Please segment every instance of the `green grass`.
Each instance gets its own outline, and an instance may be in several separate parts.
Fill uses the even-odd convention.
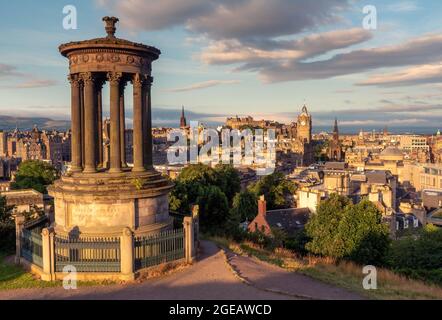
[[[62,287],[62,281],[51,281],[53,282],[42,281],[32,274],[24,270],[23,267],[19,266],[6,262],[6,255],[1,253],[0,254],[0,290],[20,289],[29,288],[45,288]],[[78,286],[91,286],[112,284],[115,282],[108,282],[110,281],[102,282],[93,281],[81,282],[77,282]]]

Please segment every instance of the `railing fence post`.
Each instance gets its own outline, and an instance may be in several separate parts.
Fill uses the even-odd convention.
[[[198,249],[200,245],[200,241],[199,234],[200,230],[199,221],[199,205],[194,205],[192,208],[192,215],[194,226],[194,230],[195,238],[194,240],[196,245],[196,249]]]
[[[194,229],[193,218],[191,217],[185,216],[183,222],[184,231],[185,237],[185,259],[187,263],[192,263],[195,257],[194,235]]]
[[[126,227],[123,230],[120,243],[121,268],[122,280],[135,280],[134,267],[134,237],[131,229]]]
[[[22,231],[24,227],[25,218],[23,214],[17,212],[15,216],[15,220],[16,238],[16,249],[15,262],[16,264],[20,264],[21,252],[21,245]]]
[[[52,228],[44,228],[41,233],[42,237],[42,265],[43,273],[41,277],[42,281],[52,281],[53,279],[53,273],[52,260],[53,250],[51,238],[51,233],[54,233],[53,232]]]

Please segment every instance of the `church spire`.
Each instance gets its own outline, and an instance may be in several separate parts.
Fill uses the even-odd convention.
[[[185,128],[187,126],[187,122],[185,116],[184,110],[184,106],[182,106],[182,109],[180,121],[180,126],[181,128]]]

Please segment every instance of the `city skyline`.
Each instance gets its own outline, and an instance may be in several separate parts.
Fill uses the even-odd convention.
[[[153,121],[155,125],[170,125],[178,121],[181,105],[185,106],[189,119],[215,124],[224,122],[227,116],[245,115],[288,123],[295,119],[301,106],[306,102],[314,118],[314,127],[332,129],[333,119],[337,116],[342,132],[374,129],[398,127],[416,131],[426,128],[430,133],[436,131],[442,118],[441,106],[438,101],[442,94],[440,83],[440,50],[442,39],[437,33],[441,29],[436,19],[442,5],[431,1],[317,1],[313,4],[300,6],[298,1],[276,1],[265,3],[255,0],[244,1],[235,5],[227,1],[216,1],[208,4],[204,1],[188,1],[178,5],[176,1],[155,2],[132,0],[129,7],[110,0],[102,0],[87,4],[71,0],[77,10],[78,30],[63,30],[63,3],[43,8],[29,0],[19,4],[5,3],[5,12],[12,13],[2,19],[0,32],[4,40],[0,58],[0,115],[43,117],[59,120],[69,120],[69,98],[64,62],[57,49],[58,45],[69,40],[87,38],[104,33],[93,21],[106,14],[118,13],[122,23],[118,27],[117,36],[140,42],[147,42],[163,49],[161,59],[154,65],[157,71],[153,93],[154,102]],[[362,28],[364,5],[374,5],[377,10],[378,29],[369,31]],[[246,23],[241,22],[251,11],[260,19],[252,19]],[[230,21],[228,29],[223,22],[226,18]],[[128,109],[132,107],[131,101],[127,101]],[[109,103],[104,100],[105,112]],[[127,123],[131,122],[129,109]]]

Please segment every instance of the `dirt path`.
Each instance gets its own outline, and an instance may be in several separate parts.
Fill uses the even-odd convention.
[[[247,285],[234,273],[227,262],[224,252],[211,242],[202,241],[202,254],[199,261],[190,267],[165,276],[131,284],[88,287],[80,287],[76,290],[65,290],[60,287],[55,288],[6,290],[0,292],[0,299],[101,299],[124,300],[136,299],[153,300],[157,299],[178,300],[188,299],[203,300],[211,299],[216,300],[258,300],[301,299],[303,295],[297,296],[293,293],[300,293],[321,299],[334,298],[348,299],[357,298],[356,296],[328,286],[308,278],[287,272],[282,269],[278,270],[267,264],[260,264],[249,258],[239,257],[231,257],[230,264],[240,271],[241,275],[252,281],[254,285]],[[275,288],[290,294],[284,294],[268,291]]]
[[[238,275],[253,286],[259,289],[265,290],[269,292],[276,292],[299,298],[310,299],[337,300],[335,299],[346,300],[358,300],[363,298],[357,294],[340,288],[334,287],[301,274],[288,271],[282,268],[248,257],[238,255],[232,252],[227,252],[226,254],[230,265]]]

